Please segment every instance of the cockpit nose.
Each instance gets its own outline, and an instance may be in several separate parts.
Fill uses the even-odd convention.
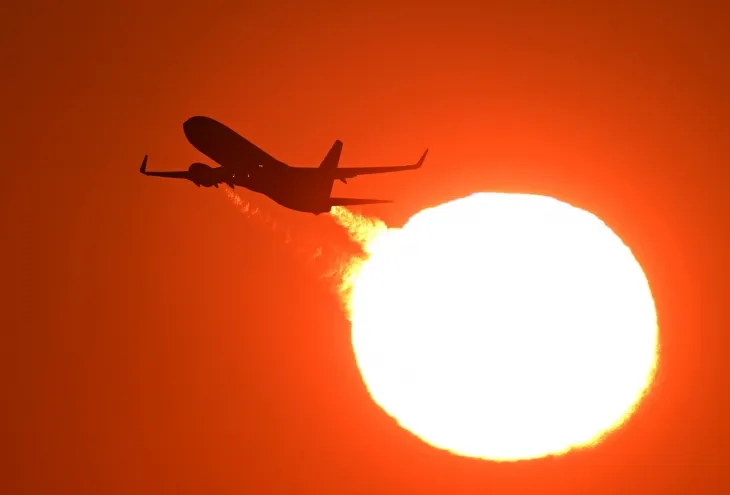
[[[234,131],[223,124],[209,117],[195,116],[190,118],[183,123],[183,130],[189,143],[200,152],[218,164],[230,164],[241,159],[242,146],[247,146],[247,142]],[[248,152],[249,145],[243,152]]]
[[[195,116],[190,118],[183,123],[183,129],[184,133],[189,140],[204,131],[206,127],[210,127],[209,120],[211,120],[206,117],[199,116]]]

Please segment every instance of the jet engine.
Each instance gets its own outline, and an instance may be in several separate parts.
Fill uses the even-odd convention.
[[[219,182],[216,171],[217,170],[204,163],[195,162],[190,165],[188,172],[189,179],[198,186],[209,187],[217,186]]]

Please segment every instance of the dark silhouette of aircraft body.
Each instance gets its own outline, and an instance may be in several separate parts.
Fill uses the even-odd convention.
[[[189,119],[183,124],[183,130],[189,142],[199,151],[220,166],[215,168],[203,163],[193,163],[187,171],[157,172],[146,171],[147,155],[144,158],[139,172],[151,176],[188,179],[199,187],[218,187],[221,183],[233,188],[239,186],[267,196],[278,204],[293,210],[318,214],[330,212],[332,206],[347,206],[393,202],[388,200],[330,197],[335,180],[344,182],[359,175],[395,172],[420,168],[429,150],[426,150],[418,162],[411,165],[375,167],[338,168],[343,143],[337,139],[318,167],[293,167],[271,156],[222,123],[207,117],[197,116]]]

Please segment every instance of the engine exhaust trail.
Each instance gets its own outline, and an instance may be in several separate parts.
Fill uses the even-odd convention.
[[[281,241],[290,246],[291,251],[296,255],[303,258],[308,265],[314,265],[320,279],[334,281],[333,289],[343,307],[346,317],[351,321],[351,292],[361,268],[370,256],[372,247],[377,239],[382,238],[383,234],[398,229],[390,229],[380,218],[368,217],[340,206],[333,207],[330,214],[335,223],[344,229],[349,237],[359,248],[359,252],[352,252],[339,246],[333,245],[328,250],[321,243],[313,244],[305,242],[312,237],[310,232],[305,236],[294,236],[290,228],[280,226],[270,215],[240,196],[232,188],[224,187],[224,191],[231,202],[248,218],[258,220],[262,225],[269,226],[272,232],[282,232]]]
[[[331,209],[330,214],[336,223],[345,228],[350,238],[359,245],[366,254],[368,250],[376,238],[388,229],[387,225],[381,220],[377,218],[370,218],[358,213],[353,212],[344,207],[336,206]]]
[[[329,212],[335,223],[344,228],[351,240],[358,244],[362,252],[340,258],[329,276],[338,276],[337,292],[344,306],[346,317],[351,321],[352,308],[351,303],[351,293],[361,268],[372,253],[372,249],[377,239],[381,239],[385,233],[396,229],[391,229],[380,219],[373,217],[367,217],[361,214],[353,212],[344,207],[336,206]]]
[[[265,226],[267,231],[277,234],[277,240],[288,246],[290,251],[297,257],[303,260],[306,264],[311,265],[321,264],[325,261],[324,256],[324,246],[320,243],[307,242],[312,238],[311,233],[307,236],[294,234],[291,227],[278,221],[266,211],[254,204],[249,200],[244,199],[240,195],[230,188],[224,186],[223,189],[227,197],[240,211],[246,218],[254,220],[261,226]]]
[[[248,218],[255,216],[262,218],[264,223],[268,223],[269,219],[268,215],[265,217],[263,217],[258,207],[252,207],[251,203],[242,199],[237,193],[230,188],[224,186],[223,189],[227,196],[233,203],[235,206],[240,207],[240,211],[245,214]]]

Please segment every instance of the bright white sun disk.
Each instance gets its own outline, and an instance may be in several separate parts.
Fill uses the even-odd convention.
[[[624,243],[596,216],[546,196],[482,193],[419,212],[401,229],[386,230],[366,247],[371,254],[358,273],[350,296],[353,346],[361,373],[373,399],[405,428],[432,445],[461,455],[500,460],[513,460],[561,453],[573,447],[589,445],[627,418],[651,382],[657,359],[657,320],[652,296],[642,269]]]

